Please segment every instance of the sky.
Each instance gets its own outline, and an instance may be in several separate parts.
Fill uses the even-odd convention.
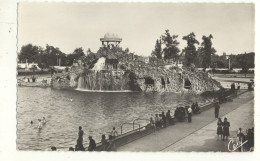
[[[222,55],[224,51],[228,54],[236,54],[254,51],[254,4],[226,4],[206,3],[202,4],[186,3],[32,3],[24,2],[18,4],[18,52],[22,46],[31,43],[31,44],[44,47],[48,44],[57,47],[63,52],[67,54],[72,53],[76,48],[81,47],[86,51],[89,47],[95,53],[101,46],[100,38],[104,37],[107,32],[119,35],[123,39],[120,47],[127,48],[139,55],[149,56],[154,48],[156,40],[164,33],[166,29],[169,29],[171,34],[178,35],[177,39],[180,43],[179,48],[182,50],[186,45],[186,41],[182,40],[182,37],[194,31],[197,41],[202,42],[202,36],[212,34],[214,38],[212,39],[213,47],[217,50],[217,54]]]

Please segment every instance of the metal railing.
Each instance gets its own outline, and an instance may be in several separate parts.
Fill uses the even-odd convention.
[[[134,126],[137,125],[139,126],[139,130],[140,128],[140,124],[137,124],[133,122],[134,123],[130,123],[126,122],[126,123],[121,124],[121,136],[123,133],[123,126],[128,124],[129,125],[133,125],[133,129],[134,131]],[[131,132],[130,130],[129,132]]]
[[[135,125],[135,121],[139,121],[137,120],[141,121],[139,120],[146,121],[151,121],[148,119],[138,118],[133,121],[133,130],[135,130],[135,126],[134,125]],[[140,129],[140,123],[139,125],[139,131]]]
[[[126,122],[122,124],[121,125],[121,135],[124,134],[126,133],[124,133],[123,132],[123,126],[126,125],[132,125],[133,126],[133,130],[129,131],[130,132],[137,130],[141,131],[139,130],[143,128],[144,127],[140,127],[142,126],[138,123],[135,122],[138,121],[151,121],[148,119],[138,118],[134,120],[133,121],[132,123]],[[138,129],[135,129],[136,125],[138,126]],[[129,132],[125,132],[127,133]]]

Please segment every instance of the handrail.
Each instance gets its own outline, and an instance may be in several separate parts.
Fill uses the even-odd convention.
[[[139,125],[139,130],[140,128],[140,124],[134,123],[135,122],[131,123],[126,122],[122,124],[121,125],[121,136],[123,133],[123,125],[127,124],[132,125],[133,125],[133,129],[134,131],[134,126],[137,125]]]
[[[135,127],[134,128],[135,122],[135,121],[139,120],[150,121],[149,119],[138,118],[134,120],[133,123],[133,131]],[[139,125],[139,131],[140,129],[140,123]]]

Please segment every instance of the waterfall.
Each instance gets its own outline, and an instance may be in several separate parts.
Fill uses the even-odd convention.
[[[127,75],[123,76],[115,74],[115,71],[109,70],[102,70],[98,71],[94,70],[90,69],[92,70],[87,70],[79,76],[78,83],[78,90],[98,91],[127,91],[132,90],[130,86],[129,85],[129,78]]]
[[[97,60],[99,61],[97,61],[92,69],[93,70],[98,71],[106,69],[105,68],[105,64],[106,58],[104,57],[102,57]]]

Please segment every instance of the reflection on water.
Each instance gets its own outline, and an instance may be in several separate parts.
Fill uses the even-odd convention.
[[[195,101],[199,102],[203,101],[201,97],[187,94],[184,95],[171,93],[150,93],[128,92],[107,92],[103,93],[99,92],[91,92],[72,90],[57,90],[49,88],[18,87],[18,95],[17,118],[18,122],[17,127],[17,146],[19,150],[50,150],[50,146],[56,146],[57,149],[66,150],[71,146],[74,147],[76,142],[78,130],[78,126],[82,126],[85,133],[83,137],[84,139],[84,146],[88,146],[88,136],[92,135],[96,142],[99,142],[102,134],[108,134],[114,125],[120,134],[120,125],[125,122],[133,122],[134,119],[139,118],[144,118],[148,119],[156,113],[160,113],[169,109],[173,110],[179,103]],[[42,119],[44,116],[48,122],[43,127],[40,131],[37,128],[38,123],[37,118]],[[133,128],[130,124],[123,127],[123,132],[124,132]],[[35,123],[30,124],[31,119]],[[73,101],[69,101],[72,97]]]

